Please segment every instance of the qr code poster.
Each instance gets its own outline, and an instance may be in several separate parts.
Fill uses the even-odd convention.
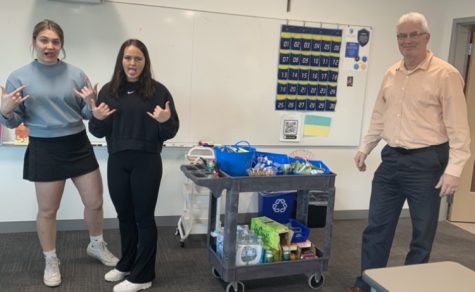
[[[283,117],[282,120],[282,127],[280,141],[287,142],[299,142],[301,134],[300,127],[301,122],[299,117]]]

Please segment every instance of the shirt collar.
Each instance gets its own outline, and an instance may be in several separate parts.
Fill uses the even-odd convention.
[[[433,56],[433,53],[429,50],[427,50],[425,59],[412,70],[407,70],[404,65],[404,59],[401,59],[400,63],[399,61],[399,65],[396,70],[398,71],[407,72],[405,73],[413,72],[419,69],[426,71],[428,68],[430,64],[430,62]]]

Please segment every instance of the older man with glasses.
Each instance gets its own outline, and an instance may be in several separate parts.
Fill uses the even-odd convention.
[[[400,17],[397,27],[397,38],[399,49],[403,58],[387,70],[375,104],[368,132],[362,141],[354,159],[357,168],[361,171],[366,171],[365,159],[382,138],[387,144],[381,152],[382,161],[374,175],[370,202],[368,224],[363,233],[361,259],[361,272],[367,269],[386,267],[398,220],[405,201],[407,200],[413,229],[409,250],[404,265],[426,263],[429,259],[437,228],[441,197],[452,195],[457,189],[461,172],[470,155],[470,136],[464,92],[464,81],[459,72],[451,65],[435,56],[426,48],[431,37],[426,19],[421,13],[411,12]],[[354,287],[347,289],[354,292],[370,290],[369,284],[365,283],[360,275],[356,280]]]

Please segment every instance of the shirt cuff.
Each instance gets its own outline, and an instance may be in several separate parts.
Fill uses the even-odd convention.
[[[368,147],[360,146],[358,149],[358,151],[364,153],[365,155],[369,155],[372,150],[372,148]]]
[[[444,172],[446,174],[448,174],[459,178],[460,177],[463,170],[463,167],[462,167],[455,165],[447,165],[447,166]]]

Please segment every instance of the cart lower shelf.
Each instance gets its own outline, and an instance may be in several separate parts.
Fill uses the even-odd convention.
[[[323,273],[321,272],[316,272],[312,274],[307,274],[308,279],[307,282],[309,287],[313,289],[319,289],[323,287],[325,283],[325,277]],[[231,281],[233,282],[228,282],[228,284],[226,287],[226,292],[244,292],[246,287],[244,283],[241,281]],[[211,272],[213,276],[217,279],[222,279],[221,275],[215,267],[212,267]],[[288,276],[288,273],[286,273],[285,276]]]
[[[233,266],[229,268],[224,268],[222,260],[211,247],[208,251],[208,257],[212,267],[211,273],[214,277],[222,280],[227,283],[226,292],[243,292],[245,289],[245,284],[241,281],[249,280],[304,274],[308,277],[308,284],[311,289],[320,289],[324,284],[325,280],[324,271],[327,270],[329,258],[324,256],[319,251],[319,258],[293,261],[285,261],[253,265],[239,266]]]

